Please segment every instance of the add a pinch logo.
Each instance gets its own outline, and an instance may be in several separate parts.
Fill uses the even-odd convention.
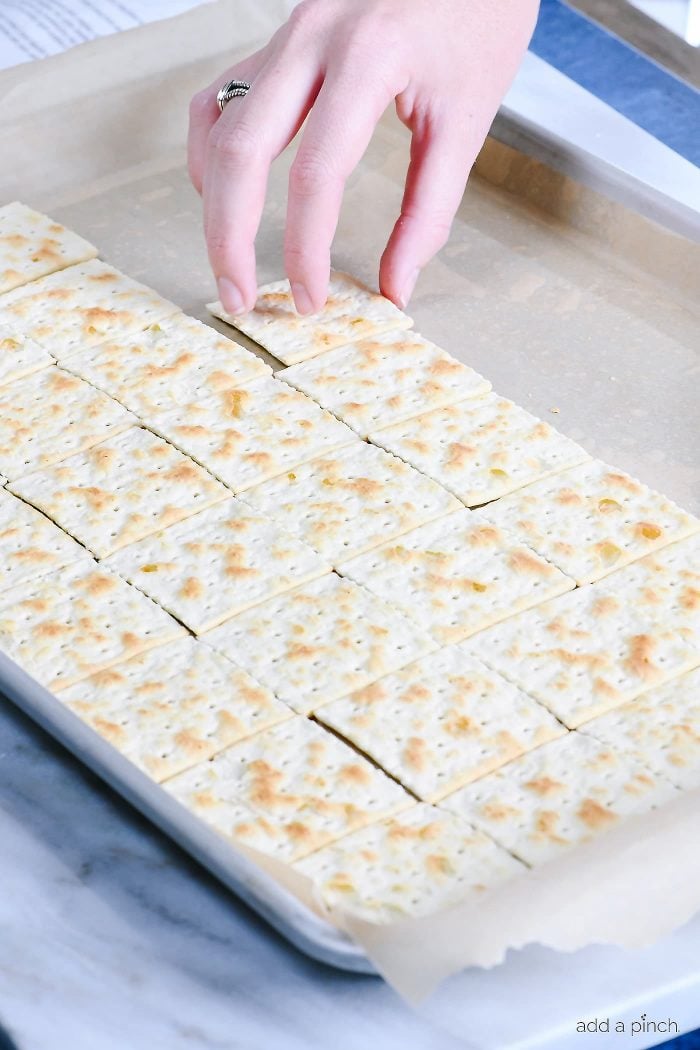
[[[649,1034],[666,1036],[680,1034],[679,1024],[671,1018],[651,1019],[644,1012],[639,1018],[631,1020],[615,1020],[608,1017],[601,1018],[597,1017],[577,1022],[576,1031],[581,1034],[607,1034],[611,1033],[624,1034],[632,1037]]]

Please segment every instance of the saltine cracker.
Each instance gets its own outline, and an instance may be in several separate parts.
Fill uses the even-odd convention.
[[[509,531],[576,580],[579,585],[595,581],[637,559],[700,530],[700,520],[684,512],[670,500],[626,474],[598,460],[592,460],[531,485],[484,508],[483,513],[489,520]]]
[[[228,490],[197,464],[150,432],[136,427],[49,468],[34,473],[12,484],[11,490],[41,510],[98,557],[103,558],[117,550],[194,514],[200,510],[229,496]]]
[[[236,494],[358,440],[352,430],[310,398],[272,377],[266,377],[242,388],[237,388],[165,413],[157,413],[149,420],[152,429],[204,466]]]
[[[6,490],[0,489],[0,591],[19,586],[79,561],[92,561],[89,552],[64,532],[53,522]]]
[[[441,484],[459,498],[466,506],[473,507],[498,499],[510,492],[588,459],[586,451],[573,441],[511,401],[494,392],[422,414],[411,420],[373,431],[369,436],[371,441],[398,456]]]
[[[479,513],[463,509],[415,529],[363,555],[340,563],[337,571],[359,583],[412,618],[441,645],[455,643],[497,622],[573,588],[574,582],[547,561],[481,517]]]
[[[370,549],[423,523],[441,517],[460,505],[451,494],[398,459],[379,449],[358,440],[353,444],[248,490],[243,498],[258,511],[272,517],[297,534],[329,560],[338,561]]]
[[[700,664],[700,572],[692,566],[700,566],[700,535],[695,535],[650,555],[596,583],[578,589],[504,622],[472,639],[475,654],[548,707],[564,723],[573,729]]]
[[[77,234],[51,218],[19,202],[15,201],[0,208],[0,293],[5,293],[72,265],[94,258],[97,254],[97,249]]]
[[[138,421],[119,403],[81,379],[53,365],[34,374],[0,388],[0,471],[13,480],[50,466],[128,429]]]
[[[0,324],[16,330],[23,336],[34,340],[60,363],[77,351],[102,342],[142,331],[160,319],[179,312],[176,306],[151,289],[128,277],[102,261],[93,259],[41,279],[9,293],[0,300]]]
[[[656,773],[663,775],[681,790],[692,790],[700,787],[700,668],[673,679],[657,689],[651,689],[630,703],[622,706],[585,724],[581,730],[613,748],[620,748],[633,753],[638,760]]]
[[[158,781],[177,774],[236,742],[291,717],[289,709],[234,663],[193,639],[185,637],[142,653],[79,682],[59,693],[60,700],[139,768]]]
[[[297,862],[294,867],[313,880],[323,901],[331,908],[337,907],[369,922],[388,923],[398,919],[426,915],[471,899],[478,902],[485,892],[526,872],[525,867],[488,837],[451,814],[424,804],[419,804],[392,817],[352,833]]]
[[[271,373],[271,368],[258,357],[235,342],[221,335],[213,328],[183,314],[176,314],[152,323],[141,332],[132,332],[121,339],[89,347],[72,355],[65,364],[68,369],[109,394],[148,423],[163,413],[245,385]]]
[[[434,648],[434,643],[407,618],[357,585],[332,573],[239,615],[205,636],[207,643],[235,659],[296,711],[306,713],[371,682]]]
[[[162,609],[119,577],[92,562],[77,563],[40,579],[11,589],[0,594],[0,649],[37,680],[55,692],[138,653],[184,635],[184,629]]]
[[[238,805],[242,803],[278,830],[277,856],[289,861],[297,859],[356,829],[405,809],[413,803],[410,796],[398,785],[341,741],[308,719],[298,716],[222,751],[211,760],[165,782],[166,789],[207,823],[224,834],[230,833],[231,824],[240,819]]]
[[[220,302],[210,303],[207,307],[212,314],[234,327],[266,349],[279,360],[288,365],[311,358],[337,347],[387,331],[412,327],[412,320],[387,299],[371,291],[354,278],[344,273],[331,272],[327,303],[320,313],[304,316],[296,312],[288,280],[274,282],[260,287],[255,308],[246,315],[227,314]]]
[[[348,696],[321,707],[317,717],[364,752],[423,801],[434,801],[538,746],[565,733],[565,728],[541,705],[488,667],[459,645],[434,652]]]
[[[533,751],[442,800],[440,805],[486,833],[515,856],[531,866],[538,866],[618,825],[620,821],[632,815],[644,813],[671,800],[678,793],[671,783],[654,775],[630,755],[574,731]]]
[[[426,410],[482,394],[490,388],[490,383],[473,370],[418,334],[399,330],[336,349],[312,360],[291,366],[278,374],[281,379],[312,397],[347,423],[363,437],[367,437],[374,429],[413,418]]]
[[[130,545],[107,559],[107,564],[167,609],[197,635],[209,630],[231,617],[271,597],[330,571],[330,566],[312,549],[278,525],[252,511],[232,496],[182,522]]]

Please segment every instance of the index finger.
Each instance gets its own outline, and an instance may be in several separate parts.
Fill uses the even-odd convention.
[[[345,182],[365,152],[380,117],[394,96],[384,82],[367,75],[361,79],[344,75],[335,76],[329,72],[310,115],[304,135],[290,172],[287,221],[285,236],[285,264],[298,312],[309,313],[321,309],[326,301],[330,268],[330,251],[339,217]]]

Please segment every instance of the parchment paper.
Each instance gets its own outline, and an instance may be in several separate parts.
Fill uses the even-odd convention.
[[[411,309],[418,329],[490,378],[496,389],[547,419],[596,454],[642,478],[693,511],[700,510],[698,319],[700,257],[696,247],[491,140],[469,184],[450,243],[421,279]],[[272,32],[287,10],[286,0],[224,0],[166,22],[95,42],[55,58],[0,74],[0,203],[16,198],[51,212],[100,246],[103,256],[203,319],[214,290],[200,230],[200,202],[187,180],[183,162],[188,100],[193,93]],[[464,905],[440,916],[377,928],[338,914],[332,918],[362,944],[379,969],[407,998],[419,998],[444,976],[467,965],[493,966],[508,949],[535,941],[567,951],[595,941],[634,947],[649,944],[700,910],[700,791],[646,817],[633,819],[611,833],[471,905]],[[377,260],[398,211],[407,159],[407,134],[389,113],[347,189],[333,261],[376,285]],[[287,153],[275,164],[258,248],[260,281],[280,276],[286,181],[291,157]],[[296,895],[310,902],[309,886],[282,866],[271,866]]]

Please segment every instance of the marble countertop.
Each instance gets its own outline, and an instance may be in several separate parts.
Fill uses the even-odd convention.
[[[340,973],[307,959],[288,945],[12,705],[0,697],[0,1018],[21,1050],[258,1050],[329,1050],[365,1050],[368,1045],[386,1050],[489,1050],[522,1047],[534,1032],[546,1033],[533,1046],[561,1049],[580,1045],[573,1028],[577,1016],[606,1012],[621,1017],[673,1015],[683,1031],[700,1024],[700,918],[657,948],[629,955],[612,949],[592,948],[565,958],[539,948],[516,954],[495,971],[469,971],[451,980],[422,1007],[412,1011],[378,978]],[[635,1039],[637,1049],[660,1040]]]

